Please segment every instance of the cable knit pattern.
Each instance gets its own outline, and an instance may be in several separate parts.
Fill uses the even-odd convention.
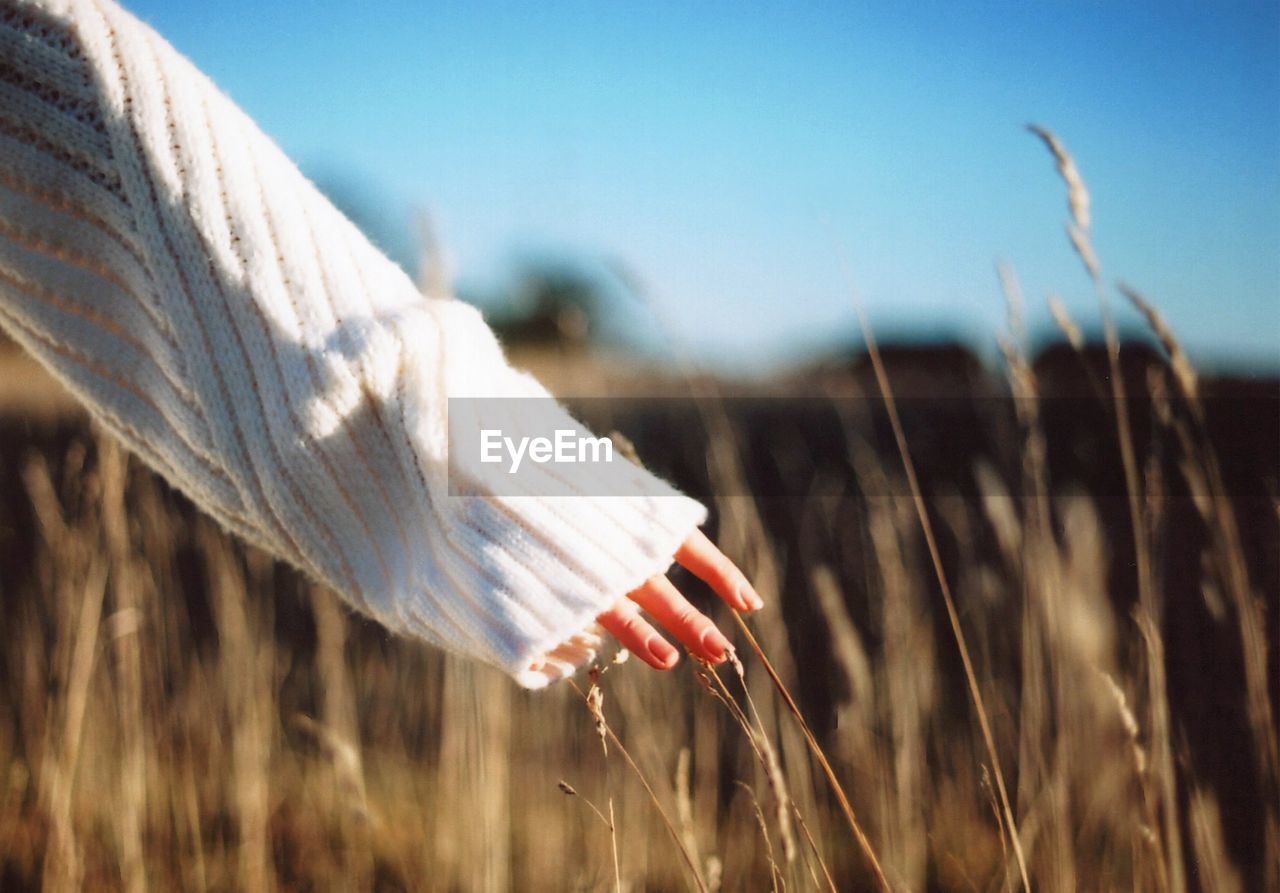
[[[476,310],[456,301],[428,300],[323,197],[233,103],[155,33],[109,0],[0,0],[0,324],[62,380],[109,430],[227,528],[326,583],[387,626],[506,669],[524,686],[540,687],[592,659],[601,642],[592,618],[646,578],[666,571],[681,540],[706,517],[704,508],[638,468],[633,475],[635,496],[551,496],[450,495],[446,400],[451,396],[548,396],[536,382],[511,368]]]

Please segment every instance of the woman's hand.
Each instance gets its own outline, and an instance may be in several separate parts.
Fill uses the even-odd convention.
[[[634,655],[656,669],[663,670],[672,668],[680,658],[678,652],[641,613],[641,609],[698,657],[713,663],[721,663],[726,657],[731,644],[712,621],[693,607],[665,576],[655,576],[599,616],[597,621]],[[682,545],[675,557],[677,562],[705,582],[732,608],[746,613],[763,607],[763,601],[737,567],[700,531],[695,530]]]

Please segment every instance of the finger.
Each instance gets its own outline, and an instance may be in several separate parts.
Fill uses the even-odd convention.
[[[763,607],[763,601],[740,570],[699,530],[695,530],[684,542],[675,556],[678,563],[708,584],[725,602],[741,611],[754,611]]]
[[[641,615],[635,604],[625,598],[597,617],[598,622],[626,648],[642,660],[656,669],[665,670],[675,665],[679,658],[679,652],[656,631]]]
[[[694,608],[667,578],[659,576],[652,578],[629,596],[663,627],[672,634],[693,653],[704,660],[714,663],[724,661],[731,644],[710,619]]]

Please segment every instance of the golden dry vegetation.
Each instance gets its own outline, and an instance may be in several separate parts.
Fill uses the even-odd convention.
[[[1041,376],[1022,351],[1016,285],[1005,277],[1013,313],[1003,398],[979,402],[1003,418],[996,446],[976,453],[915,438],[914,406],[897,407],[873,341],[869,399],[825,398],[822,462],[782,425],[762,434],[702,385],[696,473],[676,475],[714,501],[718,541],[746,570],[771,607],[741,624],[717,614],[736,639],[741,663],[712,670],[687,660],[668,675],[617,662],[545,693],[522,693],[497,672],[457,662],[350,615],[334,596],[230,538],[90,426],[60,398],[16,359],[6,359],[7,410],[0,414],[0,889],[872,890],[1280,889],[1280,779],[1275,711],[1276,469],[1241,480],[1216,434],[1205,384],[1145,302],[1166,357],[1125,376],[1110,325],[1103,369],[1080,362],[1100,424],[1086,426],[1102,476],[1090,484],[1065,479],[1052,466],[1057,433]],[[1073,193],[1073,241],[1104,293],[1077,196]]]

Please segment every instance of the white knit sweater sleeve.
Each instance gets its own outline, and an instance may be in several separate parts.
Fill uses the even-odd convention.
[[[109,0],[0,0],[0,324],[63,381],[108,429],[227,528],[328,584],[387,626],[508,670],[523,685],[538,688],[590,660],[600,644],[593,617],[642,581],[667,569],[679,544],[705,517],[705,509],[637,468],[633,496],[501,496],[487,490],[464,496],[450,494],[447,409],[450,396],[546,396],[538,384],[510,367],[477,311],[457,301],[429,301],[322,196],[240,110],[158,35]]]

